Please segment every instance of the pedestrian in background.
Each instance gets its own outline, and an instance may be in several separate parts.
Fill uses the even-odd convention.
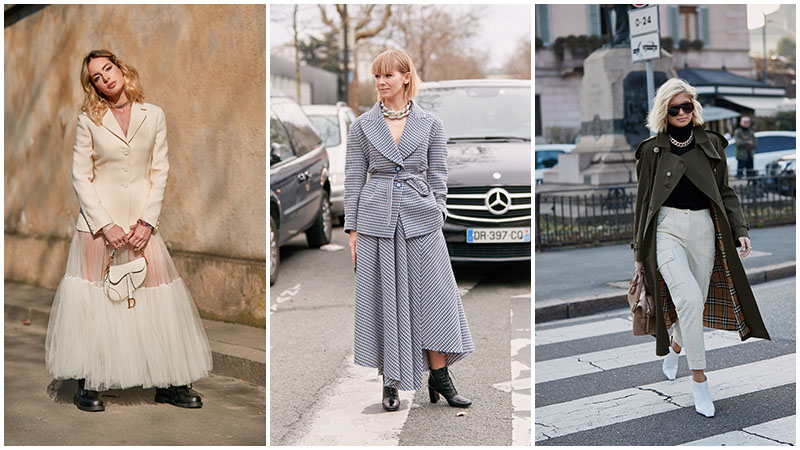
[[[82,112],[78,117],[72,165],[73,184],[81,208],[70,248],[65,275],[55,294],[46,337],[46,365],[56,379],[79,379],[74,402],[79,409],[86,411],[103,411],[105,407],[99,391],[140,386],[144,388],[156,387],[155,401],[190,408],[201,408],[202,400],[187,384],[207,376],[212,367],[211,353],[204,328],[190,294],[179,275],[157,230],[168,174],[167,137],[164,111],[156,105],[145,103],[137,71],[106,50],[95,50],[83,59],[80,78],[85,96]],[[147,261],[146,274],[142,286],[135,291],[135,303],[115,302],[106,297],[103,287],[104,275],[112,259],[118,264],[138,258],[140,252]]]
[[[448,367],[467,356],[474,348],[441,228],[446,217],[447,171],[446,135],[441,120],[412,101],[418,89],[420,81],[410,57],[401,50],[387,50],[376,57],[371,66],[379,101],[352,123],[347,140],[345,175],[345,232],[349,233],[349,244],[355,270],[355,326],[354,359],[357,365],[376,368],[383,377],[383,409],[395,412],[399,407],[398,390],[416,390],[421,388],[423,373],[429,369],[428,385],[430,400],[435,403],[441,394],[452,407],[468,407],[472,402],[457,393],[448,372]]]
[[[680,351],[685,347],[696,411],[709,418],[716,414],[705,372],[706,365],[703,326],[737,331],[742,340],[752,337],[769,339],[740,259],[746,257],[752,250],[748,230],[738,196],[729,185],[725,149],[728,143],[720,133],[703,129],[702,108],[697,99],[696,90],[684,80],[668,79],[658,90],[646,124],[657,135],[642,141],[636,151],[638,184],[634,223],[633,245],[636,271],[644,273],[647,287],[655,299],[656,309],[665,313],[656,315],[656,354],[663,357],[662,370],[669,380],[676,379]],[[741,245],[738,255],[733,249]]]
[[[753,176],[754,160],[754,155],[757,143],[754,133],[751,128],[751,119],[747,115],[740,118],[740,126],[735,130],[734,135],[736,151],[737,167],[737,178]]]

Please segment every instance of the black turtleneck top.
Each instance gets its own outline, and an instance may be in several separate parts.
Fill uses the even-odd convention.
[[[663,205],[670,207],[682,209],[700,210],[709,208],[710,204],[709,198],[692,183],[687,176],[683,175]],[[679,142],[684,142],[689,138],[693,126],[691,122],[683,127],[676,127],[670,124],[667,127],[667,134]],[[670,142],[670,149],[672,153],[681,156],[691,151],[701,151],[695,148],[695,139],[693,138],[688,146],[684,147],[678,147]]]

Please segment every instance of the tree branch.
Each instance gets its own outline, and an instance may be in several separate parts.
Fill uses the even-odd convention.
[[[367,30],[361,31],[357,31],[355,35],[355,40],[358,40],[375,36],[378,33],[385,28],[391,15],[391,5],[387,4],[385,7],[384,14],[381,23],[375,27]]]

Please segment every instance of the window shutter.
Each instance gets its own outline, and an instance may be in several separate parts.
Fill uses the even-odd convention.
[[[542,41],[544,45],[551,45],[550,34],[549,5],[536,5],[536,34]]]
[[[601,36],[600,10],[599,5],[587,5],[587,28],[589,36]]]
[[[699,38],[704,42],[704,48],[710,48],[710,27],[709,6],[698,6],[699,22]]]
[[[669,5],[668,8],[668,17],[669,35],[673,38],[674,44],[676,48],[678,47],[679,37],[679,6],[675,5]]]

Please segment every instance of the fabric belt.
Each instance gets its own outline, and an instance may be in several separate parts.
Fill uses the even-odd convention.
[[[389,183],[388,196],[389,212],[386,225],[388,226],[391,221],[392,207],[393,189],[396,182],[403,182],[419,193],[423,197],[430,195],[431,189],[426,179],[421,176],[421,172],[373,172],[371,178],[389,179]]]

